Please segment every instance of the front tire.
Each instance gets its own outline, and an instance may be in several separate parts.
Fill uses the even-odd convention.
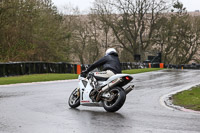
[[[111,112],[115,112],[119,110],[123,105],[126,99],[126,94],[124,90],[125,89],[123,89],[120,87],[115,87],[113,88],[109,91],[111,95],[111,97],[114,97],[110,100],[104,100],[103,102],[103,106],[106,111]]]
[[[69,98],[68,103],[71,108],[75,108],[79,106],[80,106],[80,91],[77,87],[71,94]]]

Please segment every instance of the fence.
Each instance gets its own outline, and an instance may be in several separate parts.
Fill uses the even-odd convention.
[[[45,62],[12,62],[8,63],[0,63],[0,77],[11,76],[22,75],[33,74],[50,73],[77,73],[77,64],[71,64],[64,62],[57,62],[53,63]],[[143,64],[133,63],[121,63],[121,64],[123,70],[128,69],[136,69],[146,67],[148,67]],[[81,70],[83,70],[90,65],[81,65]]]
[[[77,73],[77,64],[71,64],[64,62],[57,62],[53,63],[43,62],[12,62],[8,63],[0,63],[0,77],[10,76],[23,75],[32,74],[51,73]],[[149,68],[149,66],[151,66],[151,68],[159,68],[161,64],[157,63],[153,63],[150,65],[148,64],[150,63],[132,63],[128,62],[126,63],[121,63],[121,66],[122,70],[132,69]],[[165,65],[162,67],[167,68],[182,69],[180,68],[189,69],[200,69],[200,65],[196,64],[188,65],[172,65],[168,64],[170,65]],[[90,65],[81,65],[81,70],[83,70]],[[80,67],[79,65],[78,68]]]
[[[78,65],[74,64],[65,63],[61,62],[57,63],[37,62],[14,62],[10,63],[0,63],[0,77],[9,76],[21,75],[32,74],[49,73],[76,73],[77,70],[76,67]]]
[[[194,64],[188,64],[176,65],[170,64],[164,66],[167,68],[180,69],[200,69],[200,64],[198,64],[192,63]]]

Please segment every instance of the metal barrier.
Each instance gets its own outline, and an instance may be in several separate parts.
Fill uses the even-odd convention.
[[[165,65],[166,68],[179,69],[200,69],[200,64],[198,64],[192,63],[194,64],[189,64],[175,65],[171,64]]]
[[[21,75],[33,74],[52,73],[79,73],[82,71],[80,70],[84,70],[90,65],[82,64],[83,65],[72,64],[64,62],[56,62],[52,63],[46,62],[10,62],[8,63],[0,63],[0,77],[12,76]],[[124,63],[121,63],[121,66],[122,70],[133,69],[150,68],[148,67],[155,68],[161,68],[159,67],[165,68],[184,69],[200,69],[200,65],[196,64],[186,65],[176,65],[155,63],[150,63],[152,64],[146,63],[137,63],[128,62]]]
[[[9,63],[0,63],[0,77],[11,76],[21,75],[32,74],[49,73],[75,73],[77,72],[76,67],[77,66],[76,64],[72,64],[60,62],[56,63],[38,62],[13,62]]]
[[[14,76],[21,75],[33,74],[52,73],[80,73],[81,70],[85,70],[89,65],[83,65],[72,64],[64,62],[56,62],[52,63],[46,62],[10,62],[8,63],[0,63],[0,77]],[[127,62],[129,63],[121,63],[122,70],[130,69],[147,68],[147,65],[145,64],[137,63],[133,63]]]

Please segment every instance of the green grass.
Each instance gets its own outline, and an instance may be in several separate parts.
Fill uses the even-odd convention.
[[[43,81],[47,81],[62,80],[73,79],[77,79],[78,77],[78,75],[76,74],[34,74],[32,75],[17,76],[9,77],[4,77],[0,78],[0,85],[12,84],[21,83],[39,82]]]
[[[40,82],[43,81],[47,81],[62,80],[73,79],[77,79],[78,77],[78,75],[76,74],[34,74],[32,75],[17,76],[9,77],[4,77],[0,78],[0,85],[12,84],[21,83]],[[123,73],[129,74],[133,74],[146,72],[158,70],[162,70],[158,68],[152,68],[148,69],[148,68],[146,69],[136,69],[128,70],[124,70]]]
[[[181,106],[185,108],[194,110],[199,111],[200,111],[200,86],[196,86],[198,87],[194,87],[189,90],[184,91],[176,94],[177,95],[173,95],[172,100],[173,98],[173,104]]]
[[[126,74],[135,74],[140,73],[149,72],[153,71],[162,70],[162,68],[146,68],[142,69],[137,69],[125,70],[121,71]]]

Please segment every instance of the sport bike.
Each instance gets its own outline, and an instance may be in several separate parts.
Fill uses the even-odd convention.
[[[71,108],[75,108],[81,105],[86,106],[97,106],[104,107],[105,110],[109,112],[113,112],[117,111],[122,107],[125,102],[126,98],[126,96],[129,92],[133,90],[134,86],[135,85],[130,85],[124,89],[123,87],[125,86],[132,81],[133,77],[127,74],[118,74],[114,75],[109,78],[103,78],[99,79],[96,77],[98,85],[100,86],[100,89],[94,89],[94,85],[93,87],[92,82],[93,77],[90,75],[94,75],[91,73],[89,73],[90,76],[84,77],[80,74],[78,78],[79,80],[78,87],[72,92],[69,98],[68,103]]]

